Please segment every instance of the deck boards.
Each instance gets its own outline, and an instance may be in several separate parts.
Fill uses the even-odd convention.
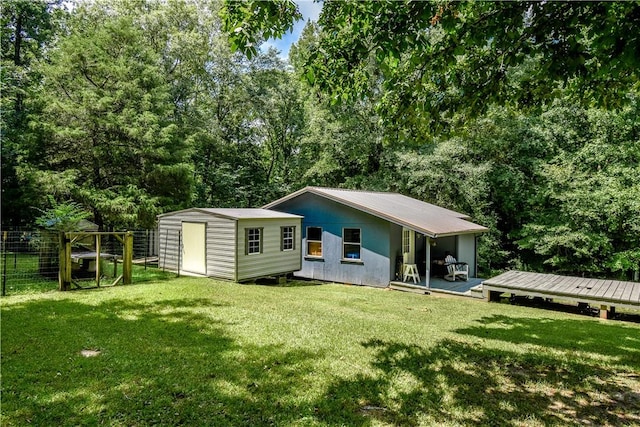
[[[534,296],[553,297],[568,299],[577,302],[615,306],[623,306],[635,308],[640,307],[640,283],[611,280],[584,278],[572,276],[563,276],[548,274],[525,272],[514,270],[484,281],[483,287],[486,292],[490,291]]]

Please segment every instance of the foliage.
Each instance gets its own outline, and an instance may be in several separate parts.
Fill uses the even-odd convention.
[[[37,91],[40,75],[33,65],[45,55],[45,47],[55,35],[62,13],[60,8],[61,0],[53,1],[7,0],[2,2],[0,42],[1,53],[0,76],[0,120],[2,200],[2,224],[23,225],[33,221],[33,215],[29,207],[39,201],[37,186],[32,182],[20,179],[20,169],[25,162],[36,163],[41,159],[28,148],[33,144],[32,133],[29,127],[29,115],[40,111],[41,104],[30,102],[39,95]]]
[[[390,123],[398,121],[408,126],[415,122],[433,128],[450,120],[455,112],[481,113],[492,103],[526,106],[537,105],[556,96],[559,88],[566,87],[579,99],[610,106],[625,103],[628,90],[638,90],[638,58],[640,7],[637,2],[497,2],[329,1],[324,4],[319,23],[321,30],[318,46],[306,59],[307,74],[318,89],[332,94],[337,101],[370,96],[367,80],[379,78],[377,69],[372,75],[370,63],[374,60],[382,74],[385,93],[380,105]]]
[[[221,14],[224,24],[224,30],[231,34],[230,41],[232,50],[240,50],[250,59],[258,54],[257,48],[261,41],[271,38],[280,37],[286,32],[291,30],[295,21],[303,18],[293,0],[259,0],[243,1],[225,0]]]
[[[430,297],[358,287],[292,282],[286,287],[239,285],[205,279],[185,279],[80,292],[7,297],[2,304],[3,393],[2,418],[6,425],[149,424],[192,425],[387,425],[556,424],[580,426],[586,423],[619,425],[640,423],[637,393],[639,387],[638,324],[616,321],[604,323],[584,316],[473,300]]]
[[[297,61],[304,64],[304,76],[319,90],[330,95],[338,102],[371,97],[379,88],[370,82],[382,82],[384,93],[377,104],[390,129],[437,129],[450,126],[455,113],[477,115],[494,103],[526,107],[543,105],[567,88],[577,98],[587,104],[594,102],[607,107],[626,104],[628,91],[638,91],[640,7],[637,2],[576,2],[374,1],[325,1],[319,21],[319,36],[315,48],[305,51]],[[297,16],[278,8],[277,12],[266,10],[248,19],[251,25],[245,26],[257,36],[264,31],[276,30]],[[235,35],[229,25],[230,38],[242,49],[246,34]]]
[[[79,231],[78,227],[83,220],[87,219],[91,215],[81,205],[72,201],[62,202],[56,202],[53,197],[49,197],[51,208],[46,210],[38,209],[42,214],[36,220],[36,224],[48,230],[63,231]]]
[[[160,197],[171,197],[176,205],[189,198],[189,175],[180,169],[189,170],[181,155],[181,141],[176,138],[176,124],[170,122],[169,88],[160,68],[158,55],[145,43],[142,31],[127,16],[114,16],[100,7],[80,6],[68,23],[69,33],[51,53],[49,63],[42,67],[44,78],[44,115],[38,124],[44,128],[48,136],[44,146],[48,171],[74,171],[76,176],[68,193],[93,209],[95,221],[101,226],[130,226],[137,223],[148,226],[155,222]],[[169,180],[173,187],[153,185],[163,180]]]
[[[556,142],[560,152],[548,163],[543,165],[540,172],[547,185],[539,187],[537,213],[521,230],[519,243],[522,248],[531,250],[543,257],[544,262],[558,271],[600,273],[610,271],[625,277],[627,272],[640,270],[640,187],[640,176],[637,171],[640,162],[638,102],[619,113],[590,110],[583,113],[585,123],[578,127],[572,126],[564,128],[562,133],[551,138],[560,139],[570,133],[585,133],[585,139],[581,141],[573,135],[564,145],[561,140]],[[567,125],[562,113],[562,125]]]

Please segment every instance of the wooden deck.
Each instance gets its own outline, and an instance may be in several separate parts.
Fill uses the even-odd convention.
[[[615,311],[615,307],[640,309],[640,283],[611,280],[595,279],[526,272],[513,270],[483,282],[483,291],[486,298],[491,301],[502,293],[547,298],[555,298],[577,303],[582,303],[597,306],[601,309],[601,317],[605,317]]]

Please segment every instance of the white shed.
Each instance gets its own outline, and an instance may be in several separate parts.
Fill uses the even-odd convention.
[[[300,270],[301,266],[301,216],[264,209],[218,208],[193,208],[158,215],[159,267],[172,271],[177,271],[236,281],[237,282],[268,276],[282,275]]]

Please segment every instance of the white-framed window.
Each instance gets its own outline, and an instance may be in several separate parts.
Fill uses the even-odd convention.
[[[410,230],[404,228],[403,233],[403,238],[402,243],[403,249],[403,253],[410,253],[411,251],[410,239],[411,235]]]
[[[323,231],[321,227],[307,227],[306,234],[307,256],[312,257],[317,257],[319,258],[323,256],[322,239],[322,235]]]
[[[348,260],[361,260],[361,228],[343,228],[343,259]]]
[[[295,226],[282,226],[281,229],[281,251],[290,251],[295,249]]]
[[[253,254],[258,254],[262,252],[262,236],[263,228],[246,228],[245,232],[246,254],[250,255]]]

